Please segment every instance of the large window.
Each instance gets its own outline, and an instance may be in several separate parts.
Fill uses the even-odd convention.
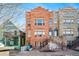
[[[35,25],[44,25],[45,23],[45,21],[41,18],[39,18],[35,20]]]
[[[69,24],[73,23],[73,19],[65,19],[64,22],[64,24]]]
[[[39,36],[40,37],[46,34],[45,33],[45,32],[41,30],[37,30],[39,31],[35,31],[34,35],[35,33],[35,36]]]
[[[69,36],[73,36],[73,29],[65,29],[63,33],[64,35]]]

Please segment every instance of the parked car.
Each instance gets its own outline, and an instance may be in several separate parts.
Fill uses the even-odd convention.
[[[73,47],[72,47],[75,51],[77,47],[77,50],[79,50],[78,46],[79,48],[79,36],[75,38],[77,39],[73,41]]]
[[[67,48],[72,49],[73,45],[73,41],[68,41]]]

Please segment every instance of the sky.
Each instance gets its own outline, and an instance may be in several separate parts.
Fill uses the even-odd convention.
[[[79,8],[79,3],[24,3],[26,4],[22,4],[19,6],[25,10],[30,10],[35,8],[39,6],[41,6],[45,8],[51,10],[49,9],[54,10],[68,6],[72,6],[78,8]]]
[[[25,19],[26,13],[25,12],[29,11],[39,6],[40,6],[51,11],[55,11],[59,9],[60,8],[61,9],[62,8],[71,6],[75,8],[79,8],[79,3],[22,3],[24,4],[20,4],[19,7],[22,11],[23,11],[22,16],[19,16],[18,21],[19,24],[21,25],[26,23],[26,17]]]

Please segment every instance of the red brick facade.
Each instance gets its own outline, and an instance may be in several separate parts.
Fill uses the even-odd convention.
[[[32,10],[30,11],[32,12],[27,12],[26,17],[26,34],[27,32],[26,36],[26,40],[30,40],[30,43],[33,44],[31,45],[35,47],[35,45],[39,46],[39,43],[42,42],[48,38],[49,28],[50,30],[49,21],[50,17],[54,23],[54,18],[53,12],[49,12],[48,10],[41,7],[38,7]],[[35,20],[39,19],[37,18],[42,18],[43,19],[45,24],[40,26],[39,25],[35,25]],[[40,28],[43,32],[44,30],[44,35],[43,35],[40,37],[35,35],[35,31],[39,30]],[[52,25],[52,30],[54,30],[54,24],[53,22]],[[29,21],[30,24],[28,24]],[[30,33],[29,34],[29,32],[30,32]],[[30,36],[29,37],[29,35],[30,35]]]

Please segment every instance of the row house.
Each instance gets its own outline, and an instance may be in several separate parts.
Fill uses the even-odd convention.
[[[36,44],[38,47],[41,41],[42,42],[49,38],[49,37],[53,35],[54,27],[54,16],[53,12],[48,11],[48,10],[41,7],[38,7],[34,9],[29,12],[27,12],[26,17],[26,31],[27,35],[26,33],[26,39],[29,40],[33,47],[34,46],[35,48]]]
[[[73,38],[79,35],[79,28],[78,30],[79,26],[78,24],[79,20],[78,16],[79,18],[78,14],[79,15],[78,9],[72,7],[68,7],[61,9],[60,9],[57,11],[50,11],[46,9],[41,7],[38,7],[34,9],[29,12],[27,12],[26,17],[26,42],[28,40],[32,46],[37,47],[35,46],[39,46],[39,43],[42,42],[50,37],[55,36],[63,36],[63,35],[68,38],[66,39],[69,41],[71,41],[75,39]]]

